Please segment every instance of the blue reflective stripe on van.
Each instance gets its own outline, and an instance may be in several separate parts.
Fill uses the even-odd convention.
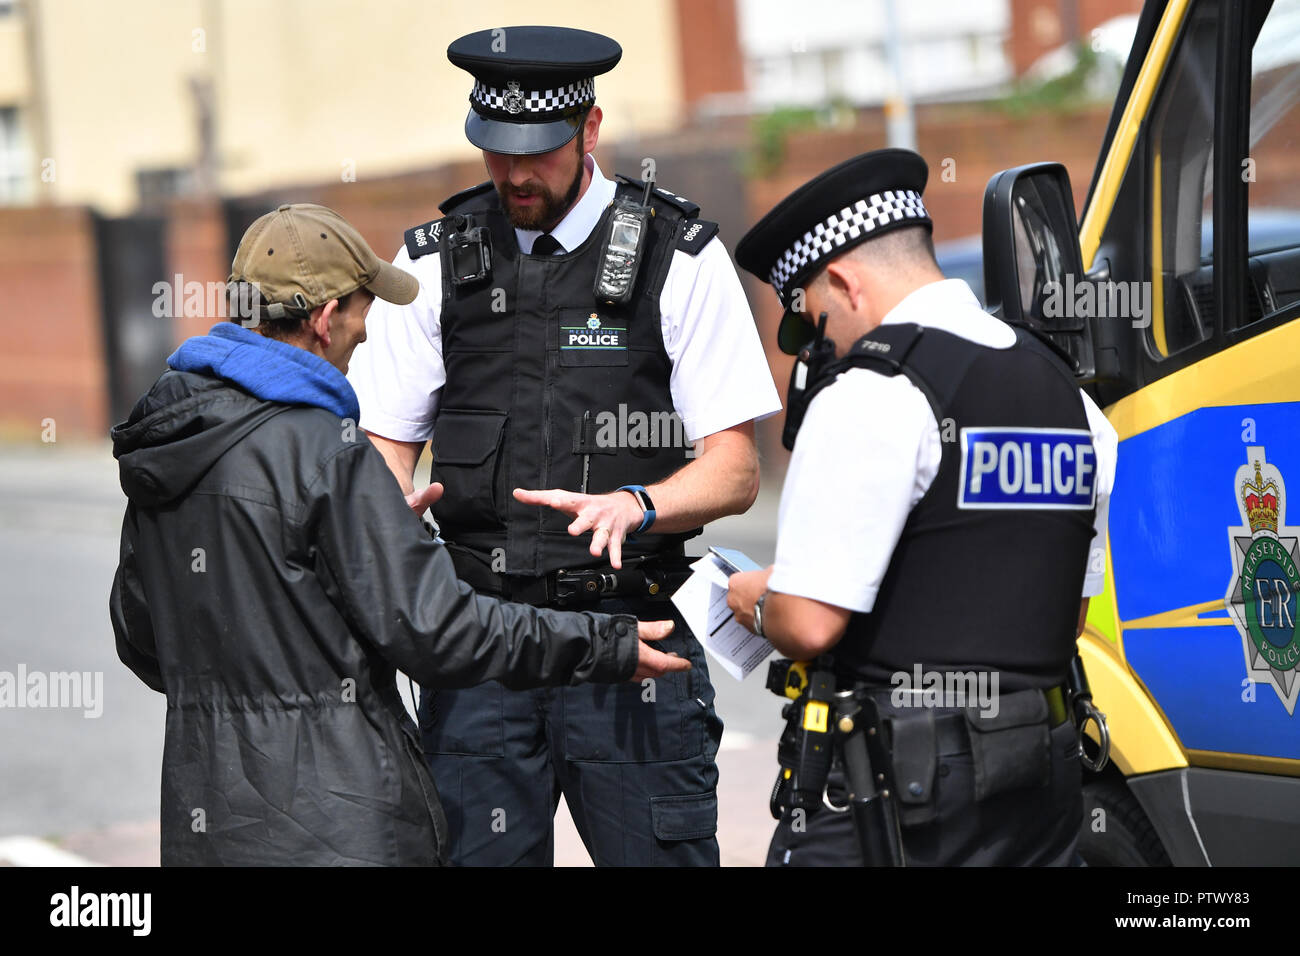
[[[965,509],[1041,509],[1088,510],[1094,506],[1096,485],[1096,457],[1090,432],[1076,429],[1007,428],[962,428],[961,477],[958,506]]]

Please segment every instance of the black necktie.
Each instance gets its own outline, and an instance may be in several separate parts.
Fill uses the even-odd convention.
[[[533,245],[531,254],[535,256],[550,256],[563,251],[561,244],[551,234],[543,234],[536,239]]]

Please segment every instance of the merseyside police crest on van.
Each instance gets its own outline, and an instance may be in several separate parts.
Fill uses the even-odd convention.
[[[1016,428],[961,428],[961,468],[958,506],[963,509],[1033,509],[1088,510],[1094,508],[1096,495],[1096,456],[1090,431],[1076,429]]]
[[[1233,572],[1225,602],[1242,639],[1249,679],[1272,686],[1289,714],[1294,715],[1300,684],[1300,630],[1297,626],[1300,585],[1297,550],[1300,528],[1285,526],[1285,489],[1281,472],[1266,460],[1264,447],[1247,448],[1247,463],[1237,469],[1234,487],[1243,525],[1229,528]]]

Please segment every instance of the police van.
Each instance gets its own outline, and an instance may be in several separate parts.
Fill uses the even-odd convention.
[[[1300,506],[1288,494],[1300,491],[1300,0],[1170,0],[1145,4],[1080,222],[1065,171],[1053,163],[1021,167],[995,175],[985,195],[984,258],[987,299],[1006,319],[1041,329],[1073,362],[1081,381],[1105,410],[1121,439],[1115,490],[1110,500],[1105,592],[1091,601],[1080,647],[1096,705],[1108,718],[1111,764],[1086,777],[1081,853],[1092,864],[1258,865],[1300,862]]]

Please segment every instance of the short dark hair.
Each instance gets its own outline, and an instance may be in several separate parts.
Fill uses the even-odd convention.
[[[247,290],[244,283],[236,283],[227,288],[229,307],[227,320],[241,325],[266,337],[279,341],[291,341],[301,334],[310,313],[286,305],[286,316],[279,318],[272,318],[267,315],[267,306],[260,303],[260,298]],[[349,309],[357,293],[372,294],[361,287],[339,298],[339,311]],[[255,315],[242,315],[242,307],[255,302]],[[252,318],[257,318],[257,325],[245,324]]]
[[[893,272],[908,272],[917,268],[938,268],[930,229],[923,224],[895,229],[853,247],[837,258],[853,258],[876,269],[883,269]],[[827,272],[824,266],[810,279],[805,282],[805,287],[829,282]],[[836,260],[829,260],[827,265]]]

